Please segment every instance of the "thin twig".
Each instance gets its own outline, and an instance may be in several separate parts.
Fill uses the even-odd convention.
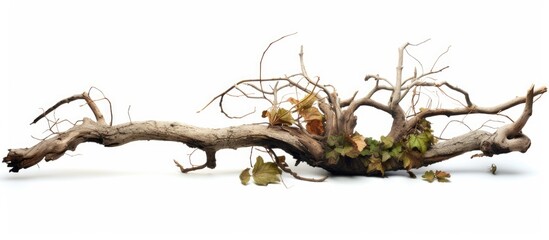
[[[409,53],[408,49],[405,49],[405,51],[409,57],[411,57],[413,59],[420,65],[422,75],[424,73],[424,69],[423,65],[416,57]]]
[[[132,124],[132,121],[130,113],[131,105],[128,105],[127,113],[129,120],[130,124]]]
[[[107,101],[109,105],[110,119],[110,124],[108,125],[112,126],[113,122],[113,113],[112,104],[110,100],[110,99],[107,98],[103,92],[103,91],[96,87],[91,86],[87,93],[90,94],[92,89],[94,89],[98,91],[102,94],[103,98],[98,100],[105,100]]]
[[[33,120],[30,124],[31,125],[36,123],[51,112],[56,109],[60,106],[64,104],[67,104],[73,101],[77,100],[84,99],[84,95],[82,94],[78,94],[61,100],[51,107],[49,108]]]
[[[445,51],[439,55],[433,64],[430,70],[430,72],[433,72],[433,70],[438,62],[442,56],[449,52],[451,45],[447,47],[446,51]]]
[[[265,56],[270,47],[275,43],[287,37],[297,34],[297,32],[296,32],[289,34],[285,35],[274,41],[270,43],[269,44],[263,52],[260,60],[259,67],[259,73],[260,87],[262,91],[261,91],[263,94],[263,84],[261,80],[262,80],[262,64]],[[268,100],[265,96],[264,94],[263,97]]]
[[[288,165],[283,159],[283,158],[278,157],[276,153],[270,148],[266,148],[266,149],[273,158],[278,167],[285,172],[291,175],[295,178],[299,180],[307,181],[312,182],[321,182],[325,181],[328,177],[329,176],[325,176],[319,179],[313,178],[309,178],[300,176],[298,173],[294,172],[290,169]]]
[[[203,169],[207,167],[207,163],[206,163],[202,165],[197,166],[189,168],[186,168],[177,161],[175,160],[173,160],[177,167],[179,167],[181,172],[183,173],[187,173],[193,171]]]
[[[455,119],[450,121],[449,121],[442,130],[441,133],[440,133],[438,138],[442,139],[442,136],[445,131],[450,124],[450,123],[454,123],[455,122],[460,123],[465,126],[470,130],[468,131],[472,131],[471,127],[468,126],[464,121],[456,120]]]

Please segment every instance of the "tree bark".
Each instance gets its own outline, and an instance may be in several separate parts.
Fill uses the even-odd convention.
[[[86,142],[94,142],[109,147],[116,147],[130,142],[144,140],[154,140],[180,142],[190,147],[201,149],[207,153],[207,167],[214,168],[216,163],[215,152],[222,149],[234,149],[253,146],[263,146],[269,148],[279,148],[290,154],[297,159],[301,159],[313,165],[312,159],[323,159],[323,148],[317,141],[302,133],[297,128],[283,127],[271,127],[263,125],[246,125],[217,129],[203,128],[172,122],[160,122],[156,121],[136,122],[112,126],[98,123],[85,117],[82,123],[54,137],[42,141],[30,148],[10,149],[8,154],[3,160],[13,172],[33,166],[43,159],[47,161],[55,160],[63,156],[67,150],[74,151],[79,144]]]

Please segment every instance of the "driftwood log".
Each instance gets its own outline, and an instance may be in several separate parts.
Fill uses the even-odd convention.
[[[436,61],[431,70],[421,73],[415,72],[409,77],[403,77],[403,60],[405,56],[405,49],[416,45],[407,43],[400,47],[395,79],[391,81],[378,75],[366,75],[365,80],[373,83],[373,88],[361,98],[356,93],[349,99],[340,99],[335,89],[329,85],[321,85],[318,79],[310,78],[305,68],[302,49],[299,55],[301,62],[301,73],[278,78],[263,79],[260,74],[260,78],[240,81],[214,98],[210,103],[218,101],[222,113],[228,117],[235,118],[224,110],[224,97],[235,97],[235,91],[241,97],[269,102],[273,108],[263,113],[269,115],[269,123],[243,125],[217,129],[196,127],[176,122],[147,121],[143,122],[132,122],[115,125],[106,122],[100,110],[87,92],[61,100],[38,117],[32,123],[38,122],[64,103],[80,100],[84,100],[94,115],[94,119],[86,117],[67,130],[58,132],[29,148],[10,149],[3,161],[14,172],[33,166],[43,160],[49,161],[59,159],[68,151],[74,151],[78,145],[87,142],[94,142],[109,148],[140,140],[156,140],[180,142],[197,149],[203,150],[207,156],[205,164],[188,168],[178,164],[183,172],[206,168],[215,168],[217,150],[259,146],[268,149],[281,149],[295,158],[297,163],[304,162],[314,167],[320,167],[333,174],[342,175],[382,175],[384,171],[408,170],[425,166],[449,159],[467,152],[480,151],[473,156],[490,156],[517,151],[526,152],[530,146],[530,139],[521,131],[532,114],[535,97],[547,92],[547,87],[530,87],[523,96],[514,98],[496,106],[484,107],[475,105],[466,91],[450,83],[436,80],[431,76],[444,70],[449,67],[435,68]],[[360,107],[373,107],[390,115],[393,119],[391,128],[386,135],[395,143],[400,142],[405,146],[410,140],[410,135],[421,122],[435,116],[454,116],[472,114],[482,114],[493,115],[523,104],[522,114],[517,118],[491,132],[479,129],[448,139],[439,139],[430,143],[425,152],[409,147],[406,151],[414,156],[415,163],[404,164],[401,156],[384,158],[380,169],[375,170],[369,169],[369,164],[374,163],[373,153],[366,153],[355,156],[342,154],[335,159],[329,159],[327,153],[330,149],[329,142],[330,136],[354,137],[357,120],[355,113]],[[463,96],[462,107],[454,108],[433,108],[426,106],[419,108],[414,100],[422,88],[447,89]],[[310,123],[304,113],[298,113],[300,105],[306,98],[289,107],[287,112],[274,116],[283,104],[290,104],[279,97],[284,89],[295,93],[296,98],[303,96],[314,96],[314,105],[321,112],[320,124],[315,132],[301,124]],[[373,97],[376,92],[385,91],[390,93],[390,97],[385,104]],[[414,103],[406,111],[403,106],[406,101]],[[278,162],[280,167],[291,172],[285,163]],[[287,122],[280,120],[287,117],[291,116],[292,122]],[[355,146],[360,152],[368,146]]]

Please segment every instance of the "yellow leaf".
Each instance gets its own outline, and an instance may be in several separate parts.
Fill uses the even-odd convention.
[[[289,100],[288,101],[294,105],[297,105],[299,102],[300,101],[292,97],[291,97],[287,99]]]
[[[310,93],[302,99],[300,100],[299,101],[293,98],[289,98],[288,101],[295,105],[296,105],[296,109],[299,111],[302,111],[300,110],[311,108],[315,101],[317,101],[317,99],[316,94]]]
[[[360,134],[355,132],[351,137],[351,141],[355,149],[359,152],[361,152],[366,146],[367,145],[365,141],[365,137]]]
[[[285,125],[289,126],[293,124],[294,124],[295,121],[292,116],[290,111],[287,110],[283,108],[275,107],[273,107],[270,109],[262,112],[262,117],[268,117],[270,126],[278,126]]]
[[[301,115],[305,121],[318,120],[322,121],[323,120],[323,116],[318,109],[319,108],[313,107],[308,108],[302,109],[298,111],[299,115]]]

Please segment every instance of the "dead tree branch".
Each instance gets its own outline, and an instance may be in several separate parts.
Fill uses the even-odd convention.
[[[31,122],[31,125],[36,123],[44,117],[59,107],[64,104],[67,104],[76,100],[85,100],[90,109],[94,115],[97,121],[102,124],[106,124],[103,115],[98,107],[95,102],[95,101],[90,98],[89,93],[90,92],[84,92],[81,94],[74,95],[72,96],[61,100],[51,107],[49,108],[37,117]],[[112,124],[112,106],[111,108],[111,126]],[[109,100],[109,106],[111,101],[106,98],[108,102]]]
[[[234,149],[253,146],[263,146],[269,148],[279,148],[291,154],[296,158],[306,160],[321,159],[323,154],[322,146],[316,141],[294,128],[277,128],[260,125],[247,125],[218,129],[203,128],[172,122],[160,122],[156,121],[136,122],[111,126],[97,122],[85,117],[82,123],[54,137],[42,141],[30,148],[10,149],[8,154],[3,160],[13,172],[33,166],[42,160],[49,161],[59,159],[67,150],[74,151],[79,144],[86,142],[94,142],[107,147],[114,147],[141,140],[155,140],[181,142],[192,148],[197,148],[205,151],[207,156],[206,167],[214,168],[216,160],[215,153],[222,149]]]
[[[297,164],[304,162],[314,167],[320,167],[334,174],[345,175],[383,175],[385,171],[408,170],[439,162],[472,151],[481,151],[474,156],[491,156],[515,151],[525,152],[529,149],[531,141],[522,131],[533,112],[534,99],[548,91],[546,87],[530,87],[525,95],[507,101],[495,106],[483,107],[476,105],[466,91],[449,82],[436,80],[433,75],[441,72],[449,67],[435,68],[441,58],[448,50],[440,54],[428,72],[424,72],[422,63],[407,51],[408,47],[421,45],[406,43],[399,48],[395,79],[391,80],[377,75],[366,75],[364,81],[374,80],[374,86],[364,96],[358,96],[358,91],[348,98],[341,101],[335,87],[321,83],[318,77],[311,78],[305,67],[303,48],[299,52],[301,72],[283,77],[263,79],[262,72],[263,57],[272,45],[291,34],[272,42],[264,51],[260,63],[260,78],[239,81],[216,96],[200,111],[218,100],[221,113],[230,118],[240,118],[256,112],[234,117],[225,110],[224,101],[226,97],[240,97],[268,102],[272,105],[269,111],[263,111],[264,115],[269,116],[269,124],[249,124],[218,129],[204,128],[173,122],[149,121],[112,125],[112,109],[111,114],[111,124],[107,124],[96,102],[85,92],[61,100],[38,116],[31,124],[37,122],[64,104],[83,99],[94,115],[96,119],[82,118],[69,129],[63,132],[58,131],[29,148],[10,149],[3,160],[13,173],[32,166],[43,160],[49,161],[58,159],[69,151],[74,151],[80,143],[93,142],[108,147],[114,147],[135,141],[154,140],[179,142],[206,152],[206,164],[186,168],[176,161],[177,165],[183,173],[205,168],[216,168],[216,154],[220,149],[262,146],[273,156],[279,168],[299,179],[311,181],[325,180],[305,178],[292,171],[281,157],[275,155],[273,149],[281,149],[295,158]],[[479,129],[457,136],[438,141],[431,134],[430,124],[426,119],[437,116],[454,116],[474,114],[500,115],[502,111],[524,104],[523,113],[513,122],[504,125],[490,132]],[[401,149],[384,149],[385,155],[377,148],[365,149],[376,142],[368,142],[355,129],[358,120],[355,112],[361,107],[371,107],[388,114],[393,118],[392,125],[382,145],[400,144]],[[404,79],[403,73],[405,53],[421,65],[421,74],[414,70],[413,76]],[[460,103],[462,107],[444,109],[439,101],[442,96]],[[387,102],[372,99],[377,91],[390,91],[390,96]],[[409,114],[404,111],[403,100],[412,91]],[[433,139],[418,145],[410,142],[421,137]],[[462,96],[464,100],[459,100],[444,91],[448,89],[452,93]],[[50,132],[59,123],[56,119],[52,124],[48,121]],[[416,108],[420,102],[426,102],[427,107]],[[431,107],[436,100],[436,107]],[[432,96],[425,91],[436,94]]]

